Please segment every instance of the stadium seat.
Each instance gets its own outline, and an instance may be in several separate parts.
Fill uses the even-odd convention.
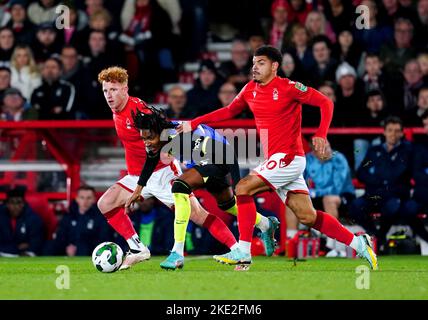
[[[28,192],[25,196],[26,200],[32,209],[40,216],[43,221],[45,227],[46,235],[47,239],[51,239],[54,232],[55,232],[57,224],[57,219],[53,210],[50,205],[47,197],[41,193],[32,192]]]

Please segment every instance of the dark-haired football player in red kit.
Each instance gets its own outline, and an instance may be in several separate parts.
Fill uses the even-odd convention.
[[[239,247],[226,254],[214,257],[217,261],[230,264],[237,265],[237,270],[246,270],[252,262],[250,250],[256,211],[253,195],[268,190],[275,190],[280,197],[295,214],[300,222],[321,232],[331,238],[335,239],[356,250],[357,254],[368,261],[372,269],[377,269],[377,258],[372,248],[371,238],[366,234],[356,236],[347,229],[334,217],[322,211],[314,209],[309,194],[303,175],[306,162],[301,137],[301,103],[319,107],[321,111],[321,124],[312,139],[314,150],[322,156],[325,152],[327,132],[332,119],[334,105],[331,100],[316,90],[285,78],[278,77],[277,73],[282,60],[282,55],[277,49],[271,46],[262,46],[255,51],[252,70],[253,80],[247,83],[241,91],[229,105],[188,122],[183,123],[179,131],[189,132],[201,123],[209,124],[218,121],[230,119],[239,114],[248,107],[253,112],[257,129],[260,135],[266,160],[238,183],[235,189],[238,205]]]

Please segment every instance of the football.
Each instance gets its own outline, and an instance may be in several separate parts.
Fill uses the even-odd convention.
[[[118,270],[121,265],[123,261],[123,252],[121,248],[116,243],[110,242],[103,242],[97,246],[94,250],[92,254],[92,261],[96,269],[101,272],[108,273],[114,272]]]

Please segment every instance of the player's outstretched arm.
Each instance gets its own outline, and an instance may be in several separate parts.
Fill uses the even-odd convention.
[[[318,107],[320,108],[321,116],[320,126],[317,131],[312,138],[312,142],[314,146],[314,151],[319,152],[322,157],[325,153],[327,141],[327,135],[332,119],[333,115],[334,105],[332,101],[327,97],[320,92],[313,88],[308,87],[307,90],[302,89],[298,89],[296,96],[297,100],[305,104]]]
[[[243,98],[244,94],[243,93],[247,87],[245,86],[241,91],[234,99],[229,105],[219,109],[212,112],[196,118],[190,121],[192,131],[199,125],[203,123],[208,124],[214,122],[222,121],[234,118],[234,117],[240,113],[246,108],[247,108],[247,104]]]
[[[125,204],[125,210],[128,214],[130,211],[130,209],[133,203],[139,199],[142,191],[144,187],[154,171],[160,159],[160,152],[155,155],[151,155],[150,153],[147,153],[147,158],[139,178],[137,186],[133,193],[128,199]]]

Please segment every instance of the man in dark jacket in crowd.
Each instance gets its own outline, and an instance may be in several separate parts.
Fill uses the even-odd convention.
[[[365,184],[365,195],[357,199],[352,203],[350,213],[352,217],[370,233],[374,233],[378,238],[381,245],[385,243],[385,238],[388,231],[391,226],[399,217],[406,219],[408,217],[401,216],[407,214],[406,210],[402,210],[407,204],[410,194],[410,182],[412,166],[412,145],[403,139],[403,128],[401,119],[395,117],[391,117],[385,120],[384,133],[385,141],[382,145],[373,146],[369,149],[365,158],[357,172],[357,176],[360,181]],[[374,226],[373,220],[369,215],[374,212],[381,212],[379,231]]]
[[[60,59],[54,56],[47,59],[44,63],[42,69],[42,85],[34,90],[31,99],[31,103],[36,110],[38,110],[40,120],[57,120],[74,119],[75,115],[75,87],[67,81],[61,80],[60,78],[62,74],[62,63]]]
[[[428,110],[421,117],[426,135],[422,137],[421,141],[415,145],[414,149],[413,164],[413,177],[415,184],[412,199],[405,204],[403,211],[407,212],[407,222],[411,227],[414,233],[420,237],[425,241],[428,242],[428,232],[423,221],[417,216],[421,213],[428,213],[428,197],[427,199],[428,191]]]
[[[109,228],[102,215],[96,207],[96,200],[94,188],[89,186],[82,186],[78,189],[76,198],[70,207],[69,213],[64,215],[60,222],[57,230],[54,235],[54,239],[47,248],[46,253],[50,255],[85,256],[91,255],[94,248],[100,243],[108,240]]]
[[[25,201],[24,195],[25,191],[18,189],[12,189],[7,194],[5,204],[0,206],[0,256],[16,255],[27,256],[39,255],[43,245],[44,237],[44,232],[43,223],[41,219],[31,208]]]
[[[196,82],[194,88],[188,91],[187,95],[188,99],[188,104],[191,110],[196,112],[199,116],[210,112],[214,110],[220,106],[220,102],[218,99],[218,95],[219,89],[223,81],[220,79],[213,61],[209,60],[205,60],[201,62],[199,70],[199,77]]]

